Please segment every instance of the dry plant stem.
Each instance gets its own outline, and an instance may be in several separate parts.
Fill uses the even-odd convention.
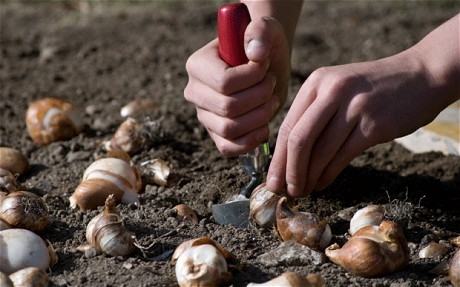
[[[154,258],[149,257],[146,251],[153,247],[159,240],[160,239],[177,234],[177,232],[185,225],[181,224],[176,229],[168,231],[168,232],[156,238],[155,238],[153,242],[147,246],[142,246],[139,242],[138,244],[137,238],[136,238],[133,236],[134,243],[133,244],[140,250],[143,255],[143,256],[145,259],[154,260]]]

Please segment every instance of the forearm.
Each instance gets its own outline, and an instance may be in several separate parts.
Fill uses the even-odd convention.
[[[265,16],[270,16],[278,20],[282,25],[285,31],[286,36],[290,47],[292,50],[292,45],[296,28],[302,5],[303,0],[240,0],[247,5],[251,15],[251,18],[254,19],[259,18]]]
[[[460,98],[460,33],[459,29],[460,25],[460,14],[458,14],[446,22],[430,33],[418,43],[408,50],[409,53],[413,53],[420,58],[423,65],[428,73],[434,93],[438,98],[437,102],[445,107],[456,100]]]

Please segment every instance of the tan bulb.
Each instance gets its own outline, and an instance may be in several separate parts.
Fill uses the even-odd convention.
[[[77,187],[74,193],[69,199],[71,208],[79,207],[82,210],[94,209],[104,204],[105,200],[110,194],[114,194],[117,201],[126,204],[132,203],[139,204],[138,193],[142,187],[140,176],[136,166],[132,166],[124,160],[116,158],[103,158],[94,162],[85,170],[82,181]]]
[[[26,113],[26,119],[27,131],[34,142],[39,145],[46,145],[53,142],[70,139],[80,133],[83,127],[82,116],[81,112],[71,103],[63,99],[47,97],[37,100],[30,105]]]
[[[272,227],[276,225],[276,207],[278,202],[281,197],[271,191],[267,188],[265,182],[256,187],[250,197],[250,216],[251,220],[259,226],[267,228]]]
[[[311,213],[294,211],[288,206],[286,197],[282,197],[277,204],[276,217],[277,233],[283,241],[293,241],[316,250],[323,250],[330,242],[332,235],[330,227],[325,220],[321,220],[318,215]]]
[[[5,147],[0,147],[0,168],[3,169],[8,170],[11,174],[16,175],[20,175],[24,173],[29,168],[29,164],[28,160],[20,151],[13,148]]]
[[[364,277],[378,277],[398,271],[404,268],[409,263],[409,250],[407,242],[402,230],[397,223],[390,221],[383,221],[379,226],[367,226],[360,229],[340,248],[338,244],[334,244],[325,249],[325,253],[331,261],[343,267],[353,274]]]
[[[39,233],[43,231],[49,223],[50,220],[49,215],[48,206],[42,198],[32,193],[24,191],[18,191],[8,194],[0,203],[0,218],[13,227],[27,229]]]
[[[106,200],[103,212],[92,219],[88,224],[86,230],[86,238],[90,246],[94,247],[98,251],[113,256],[123,256],[128,255],[135,250],[134,241],[134,234],[130,232],[126,229],[116,208],[116,201],[114,196],[110,195]]]

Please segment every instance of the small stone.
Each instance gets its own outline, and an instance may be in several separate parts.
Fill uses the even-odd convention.
[[[324,253],[318,252],[303,245],[297,243],[291,242],[282,242],[277,248],[259,256],[258,256],[257,260],[262,264],[267,267],[278,266],[287,266],[314,265],[320,265],[326,263],[328,260]]]

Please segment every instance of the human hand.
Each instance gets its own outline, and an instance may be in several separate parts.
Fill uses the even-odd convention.
[[[186,64],[186,69],[189,76],[189,81],[184,91],[185,99],[196,106],[198,120],[208,131],[220,152],[227,155],[234,155],[246,153],[268,139],[269,133],[268,123],[284,103],[286,99],[290,69],[290,53],[283,29],[279,22],[273,18],[263,17],[252,21],[248,26],[245,33],[245,49],[249,62],[236,67],[231,67],[220,58],[218,52],[218,40],[214,40],[191,55]]]
[[[279,131],[275,150],[267,176],[267,188],[280,192],[284,190],[290,195],[296,197],[306,196],[314,190],[321,190],[333,181],[351,160],[373,145],[389,141],[400,136],[407,134],[428,123],[439,113],[446,104],[436,98],[436,85],[422,63],[421,57],[412,51],[407,51],[397,55],[377,61],[322,68],[313,72],[300,89]]]

